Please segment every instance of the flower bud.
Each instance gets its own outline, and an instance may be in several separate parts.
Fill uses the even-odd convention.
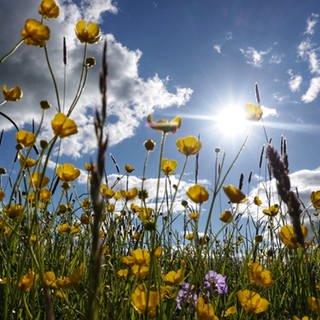
[[[145,147],[147,151],[153,151],[156,145],[156,143],[151,139],[149,139],[144,142],[144,147]]]
[[[40,105],[43,110],[49,109],[51,106],[47,100],[42,100],[41,102],[40,100]]]
[[[96,59],[93,57],[87,57],[85,62],[85,66],[89,68],[94,66],[96,63]]]

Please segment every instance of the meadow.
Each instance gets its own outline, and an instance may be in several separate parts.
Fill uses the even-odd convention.
[[[176,139],[177,154],[183,154],[185,161],[178,166],[177,160],[164,158],[167,139],[175,139],[175,134],[183,124],[183,119],[178,116],[170,120],[147,118],[146,138],[149,130],[158,130],[160,143],[147,138],[141,142],[145,151],[140,187],[128,188],[128,181],[135,168],[128,164],[123,168],[108,161],[120,178],[112,182],[106,174],[106,153],[108,146],[108,94],[107,81],[108,75],[107,44],[105,40],[103,50],[100,77],[101,108],[96,111],[94,123],[97,147],[94,161],[83,165],[87,175],[87,187],[85,192],[75,192],[80,171],[74,164],[62,162],[59,151],[61,140],[77,134],[78,128],[72,116],[83,93],[89,68],[95,68],[95,59],[87,55],[87,47],[103,40],[97,23],[80,20],[75,26],[75,39],[83,44],[83,62],[78,85],[70,106],[62,106],[62,96],[49,57],[47,45],[53,32],[46,24],[46,20],[58,18],[59,7],[54,0],[42,0],[38,7],[39,17],[25,20],[21,33],[21,39],[0,61],[0,66],[13,57],[20,46],[34,46],[43,51],[57,101],[39,101],[41,121],[27,125],[28,130],[19,127],[15,120],[1,111],[1,106],[23,100],[23,88],[1,84],[3,100],[0,104],[0,115],[10,122],[15,133],[15,143],[11,146],[15,154],[12,167],[4,167],[0,157],[0,319],[196,319],[200,320],[233,319],[261,319],[294,320],[320,319],[320,227],[317,221],[320,208],[320,190],[314,190],[310,195],[310,203],[303,203],[290,183],[287,142],[282,138],[280,152],[272,145],[263,126],[267,143],[256,153],[260,155],[259,169],[265,173],[264,194],[267,199],[267,209],[262,210],[263,216],[252,215],[263,205],[258,193],[252,200],[243,190],[243,176],[232,184],[225,183],[240,155],[244,152],[245,139],[231,163],[227,165],[224,152],[216,148],[213,159],[215,171],[208,187],[198,183],[198,156],[201,152],[202,142],[198,137],[192,135]],[[155,199],[149,199],[146,175],[150,153],[157,153],[156,192]],[[255,85],[255,103],[249,103],[242,109],[250,122],[261,122],[263,117],[258,86]],[[177,210],[178,194],[187,169],[193,168],[194,184],[186,190],[181,210]],[[51,139],[41,139],[45,120],[53,107],[56,113],[50,120]],[[222,193],[229,199],[226,209],[219,213],[217,204]],[[2,130],[0,137],[0,154],[5,152],[3,142],[7,133]],[[219,216],[221,227],[212,225],[213,215]],[[277,196],[271,190],[271,180],[276,182]],[[65,42],[63,64],[67,64],[67,48]],[[165,180],[165,188],[160,187],[161,178]],[[178,218],[184,222],[180,225],[176,223]],[[174,175],[178,183],[171,183]]]

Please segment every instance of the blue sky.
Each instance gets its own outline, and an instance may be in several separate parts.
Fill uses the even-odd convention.
[[[138,183],[141,176],[144,155],[143,140],[151,138],[159,144],[160,135],[146,126],[146,115],[152,113],[155,119],[183,116],[182,128],[175,135],[169,136],[165,156],[177,159],[182,166],[183,157],[176,152],[175,139],[187,135],[200,135],[203,142],[203,148],[200,155],[200,178],[210,189],[214,160],[214,150],[217,146],[226,152],[227,163],[231,162],[245,137],[243,131],[231,134],[230,121],[223,121],[218,116],[224,110],[228,110],[230,116],[249,102],[255,102],[254,84],[259,83],[261,100],[265,113],[264,121],[268,135],[278,148],[281,135],[288,139],[289,162],[293,185],[298,187],[302,198],[308,202],[310,192],[320,188],[320,167],[318,159],[320,123],[319,95],[320,91],[320,5],[318,0],[300,1],[296,0],[268,1],[150,0],[120,0],[116,2],[110,0],[74,1],[60,1],[61,13],[59,20],[47,22],[52,30],[52,38],[48,45],[58,79],[62,83],[61,43],[63,35],[67,38],[69,62],[68,69],[68,92],[70,100],[78,78],[81,56],[81,45],[74,39],[74,25],[81,18],[99,22],[103,35],[108,34],[110,72],[109,85],[110,145],[108,152],[115,156],[122,169],[127,162],[136,167],[131,185]],[[1,111],[9,115],[22,127],[34,119],[36,123],[39,119],[38,101],[46,98],[53,101],[54,97],[50,87],[50,79],[46,70],[43,54],[40,49],[23,46],[12,59],[0,66],[0,82],[9,86],[21,85],[24,91],[24,98],[16,104],[11,103],[1,107]],[[84,94],[73,116],[79,125],[79,136],[65,140],[62,149],[64,156],[63,160],[73,162],[80,168],[94,157],[95,148],[91,115],[100,102],[97,86],[99,63],[90,73]],[[25,18],[37,17],[38,0],[19,1],[19,6],[8,0],[3,0],[0,21],[2,33],[0,41],[0,56],[6,53],[18,39]],[[246,179],[251,171],[257,176],[261,146],[265,143],[263,128],[253,127],[247,145],[227,182],[237,185],[240,173],[244,173]],[[9,166],[13,155],[9,152],[3,152],[14,140],[14,131],[5,119],[0,119],[0,126],[6,130],[0,158],[0,166]],[[148,176],[155,179],[158,148],[152,155],[149,163]],[[49,124],[55,110],[49,110],[43,137],[48,139],[52,134]],[[100,59],[102,43],[90,47],[89,53]],[[249,186],[253,195],[258,190],[258,176]],[[185,187],[193,183],[191,174],[184,178]],[[114,171],[111,162],[108,157],[108,170],[110,174]],[[242,126],[239,121],[231,124],[232,128]],[[186,173],[191,173],[193,168],[191,162]]]

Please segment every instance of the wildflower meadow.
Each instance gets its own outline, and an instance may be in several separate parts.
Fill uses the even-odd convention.
[[[5,166],[2,157],[7,132],[1,130],[0,138],[0,319],[191,319],[206,320],[229,319],[254,319],[295,320],[320,319],[320,271],[319,230],[320,190],[313,190],[308,203],[302,202],[297,191],[291,185],[289,174],[290,155],[285,138],[281,137],[279,151],[273,144],[263,123],[259,87],[254,85],[253,102],[242,107],[249,123],[260,123],[256,130],[265,137],[265,143],[257,153],[260,157],[259,168],[264,188],[252,199],[245,190],[244,184],[250,184],[251,176],[246,180],[239,172],[240,179],[232,184],[225,183],[239,158],[245,151],[246,137],[231,161],[226,161],[226,154],[217,147],[212,154],[213,174],[208,179],[211,185],[203,185],[198,178],[199,162],[203,141],[193,132],[190,136],[175,138],[176,134],[183,125],[183,118],[179,116],[169,119],[155,119],[151,114],[146,118],[145,139],[140,143],[145,155],[141,167],[141,185],[131,188],[128,182],[135,168],[129,164],[119,169],[116,159],[106,160],[109,141],[108,134],[108,42],[101,37],[99,25],[93,21],[80,20],[75,25],[74,40],[81,43],[83,60],[77,85],[67,90],[57,80],[50,56],[50,41],[59,12],[59,5],[53,0],[42,0],[38,8],[38,16],[22,21],[21,40],[6,50],[7,54],[0,58],[0,71],[8,59],[13,59],[20,46],[31,47],[44,51],[42,63],[47,65],[56,99],[39,101],[39,109],[42,113],[41,120],[20,128],[16,120],[3,111],[1,106],[23,102],[23,87],[2,84],[2,101],[0,105],[0,115],[12,125],[10,132],[15,131],[15,144],[10,145],[15,155],[9,168]],[[79,100],[83,98],[87,76],[92,68],[97,68],[96,59],[101,62],[100,78],[97,82],[101,96],[101,107],[95,112],[94,123],[96,151],[79,169],[71,162],[64,162],[60,154],[61,141],[70,139],[79,132],[73,114]],[[166,159],[166,143],[175,140],[177,154],[184,159],[181,163],[174,159]],[[193,185],[185,189],[183,201],[178,197],[186,171],[192,171]],[[100,58],[87,55],[88,48],[98,42],[104,43]],[[157,156],[156,171],[153,177],[147,177],[150,154]],[[87,184],[84,192],[77,192],[80,170],[86,171]],[[156,189],[155,199],[150,200],[147,180],[154,177]],[[60,64],[66,66],[68,45],[61,40],[63,56]],[[119,178],[111,181],[106,173],[107,166],[114,169]],[[159,133],[159,141],[154,141],[147,136],[153,129]],[[43,139],[44,121],[50,121],[50,131]],[[219,203],[222,193],[228,200],[221,209]],[[65,104],[64,95],[73,95],[70,105]],[[219,217],[219,225],[213,224],[213,216]],[[271,192],[272,181],[277,193]],[[15,73],[19,84],[19,71]]]

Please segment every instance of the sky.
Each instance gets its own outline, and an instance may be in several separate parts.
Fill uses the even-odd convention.
[[[72,100],[79,78],[83,46],[74,36],[74,25],[81,19],[100,23],[102,41],[88,47],[88,54],[97,58],[97,65],[90,70],[85,90],[72,116],[79,128],[79,134],[63,140],[61,161],[73,163],[82,170],[85,162],[94,161],[96,147],[93,126],[93,113],[100,105],[98,81],[103,39],[108,39],[108,59],[109,69],[108,86],[109,146],[107,152],[107,169],[110,181],[117,176],[110,154],[114,156],[122,172],[125,164],[129,163],[136,168],[129,181],[131,186],[140,185],[145,152],[143,142],[150,138],[157,142],[157,149],[151,154],[147,170],[150,198],[154,195],[160,139],[161,135],[146,125],[146,116],[152,113],[154,119],[170,119],[178,115],[182,117],[182,125],[175,135],[169,135],[166,142],[165,157],[179,161],[178,174],[182,168],[183,156],[176,151],[175,140],[188,135],[200,136],[203,145],[199,158],[199,181],[212,189],[215,154],[215,147],[226,153],[226,166],[232,162],[247,133],[239,115],[244,105],[256,101],[254,88],[257,82],[264,113],[263,121],[269,139],[279,149],[281,136],[287,139],[292,187],[297,187],[302,200],[310,204],[309,196],[312,191],[320,189],[320,162],[318,157],[320,124],[320,5],[318,0],[283,0],[279,1],[231,0],[226,1],[210,0],[120,0],[116,1],[108,0],[59,0],[60,14],[59,19],[46,22],[52,31],[48,49],[60,91],[63,87],[62,38],[66,38],[68,54],[66,97],[66,106]],[[41,137],[48,139],[52,136],[50,122],[55,112],[55,98],[43,51],[39,48],[23,45],[13,56],[0,66],[0,83],[9,86],[20,85],[25,93],[21,101],[0,106],[0,111],[11,117],[22,128],[29,128],[32,121],[38,124],[40,117],[39,101],[46,99],[54,106],[47,112]],[[265,174],[259,168],[260,151],[266,140],[262,126],[251,126],[247,143],[226,182],[237,186],[241,172],[245,178],[244,190],[252,197],[262,190],[261,177]],[[39,0],[1,0],[0,25],[0,57],[5,54],[20,40],[20,32],[25,20],[31,17],[39,19],[37,11]],[[0,166],[10,167],[13,159],[14,127],[4,118],[0,116],[0,128],[5,130],[0,152]],[[194,183],[194,159],[190,159],[178,198],[183,200],[185,189]],[[227,199],[223,199],[217,210],[225,209]],[[85,186],[86,178],[84,172],[78,183]],[[253,178],[249,186],[246,182],[251,171]]]

